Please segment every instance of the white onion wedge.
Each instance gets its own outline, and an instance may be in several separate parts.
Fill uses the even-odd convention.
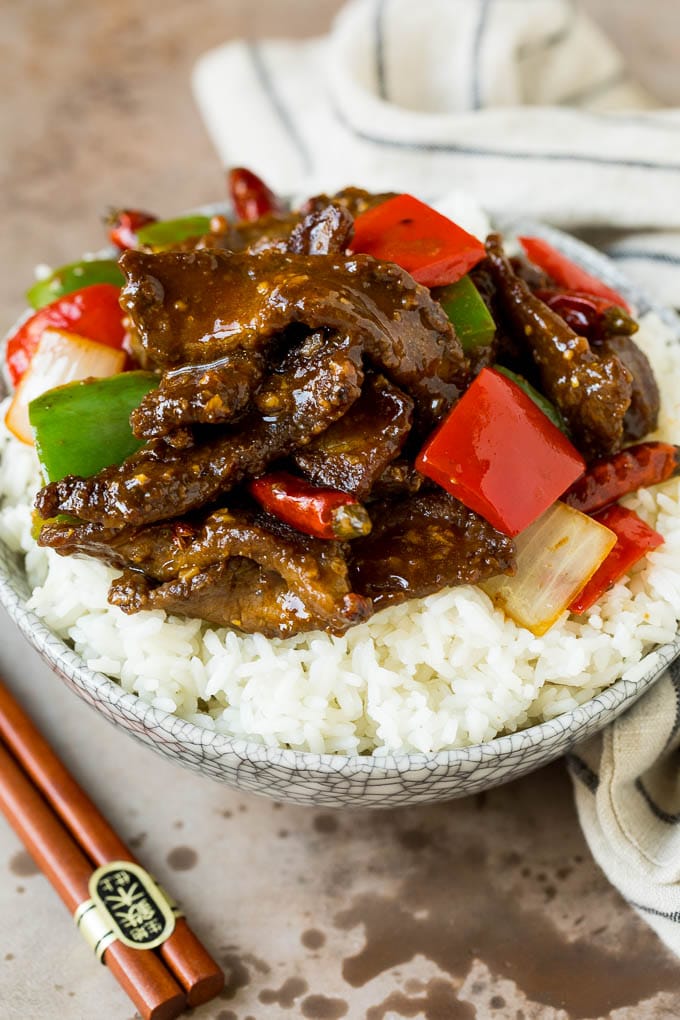
[[[497,576],[479,584],[499,608],[503,609],[511,619],[537,636],[543,635],[569,605],[603,561],[616,543],[616,535],[593,519],[558,501],[516,538],[517,570],[513,576]]]
[[[46,391],[70,382],[91,378],[103,378],[122,372],[125,361],[125,352],[60,329],[47,329],[43,333],[27,370],[21,379],[5,417],[6,426],[18,439],[28,444],[33,444],[33,434],[28,415],[28,406],[31,401]]]

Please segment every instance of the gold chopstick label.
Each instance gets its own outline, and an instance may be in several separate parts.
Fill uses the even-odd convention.
[[[103,956],[106,950],[117,937],[109,923],[109,919],[101,914],[93,899],[87,899],[75,910],[74,919],[77,927],[99,960],[103,963]]]
[[[164,898],[171,910],[175,918],[183,918],[186,916],[180,905],[167,891],[160,883],[155,883],[157,888]]]
[[[139,865],[126,861],[112,861],[102,866],[93,873],[89,881],[90,898],[77,908],[74,917],[77,926],[100,960],[110,944],[115,940],[135,949],[152,949],[162,944],[174,932],[175,916],[181,916],[176,906],[148,873]]]

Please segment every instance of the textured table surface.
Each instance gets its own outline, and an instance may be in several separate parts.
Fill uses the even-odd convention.
[[[62,686],[4,619],[0,619],[0,671],[116,826],[148,866],[185,906],[196,930],[223,963],[229,979],[221,1000],[195,1012],[196,1020],[250,1020],[423,1017],[432,1020],[464,1018],[648,1020],[680,1016],[680,966],[621,900],[592,862],[578,827],[568,782],[561,764],[470,801],[374,814],[314,811],[245,796],[172,766],[109,726]],[[241,34],[305,34],[322,30],[340,4],[334,0],[176,0],[88,4],[80,0],[16,0],[0,7],[0,220],[2,316],[7,324],[21,308],[21,295],[38,260],[59,264],[100,242],[99,215],[111,204],[149,206],[165,214],[221,196],[223,177],[189,96],[188,75],[196,56],[213,44]],[[55,895],[0,817],[0,1020],[131,1020],[134,1010],[104,969],[96,966]],[[637,76],[666,102],[680,104],[680,5],[674,0],[590,0],[585,4],[625,50]]]

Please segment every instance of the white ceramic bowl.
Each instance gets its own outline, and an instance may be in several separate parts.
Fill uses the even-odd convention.
[[[501,784],[548,763],[616,718],[651,686],[680,650],[680,639],[650,651],[633,671],[587,703],[550,721],[476,746],[430,754],[397,754],[385,757],[324,755],[270,747],[212,732],[152,707],[105,676],[88,668],[80,657],[25,606],[30,594],[22,561],[0,541],[0,601],[32,645],[63,680],[105,718],[166,757],[193,770],[242,789],[300,803],[330,806],[387,807],[460,797]],[[656,306],[623,277],[608,259],[575,239],[537,223],[513,224],[507,232],[540,235],[627,296],[641,313],[653,309],[669,324],[680,342],[680,318]]]

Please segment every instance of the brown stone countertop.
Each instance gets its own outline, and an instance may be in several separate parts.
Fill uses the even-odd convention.
[[[316,811],[247,796],[177,768],[115,730],[61,685],[3,616],[0,620],[0,672],[110,819],[147,865],[185,906],[196,931],[224,964],[229,982],[220,1000],[194,1012],[196,1020],[311,1020],[424,1018],[428,1020],[659,1020],[680,1015],[680,965],[613,890],[591,860],[578,826],[568,780],[560,763],[486,795],[446,804],[378,813]],[[324,30],[339,0],[160,0],[87,3],[83,0],[11,0],[0,8],[0,155],[0,288],[4,323],[11,323],[36,262],[63,263],[102,242],[98,218],[111,204],[150,207],[166,214],[221,197],[224,178],[193,105],[187,81],[191,65],[202,51],[235,35],[306,34]],[[132,1020],[134,1009],[104,969],[96,965],[53,891],[0,817],[0,1020]],[[625,51],[638,78],[667,102],[680,103],[680,5],[674,0],[587,0],[585,5]]]

